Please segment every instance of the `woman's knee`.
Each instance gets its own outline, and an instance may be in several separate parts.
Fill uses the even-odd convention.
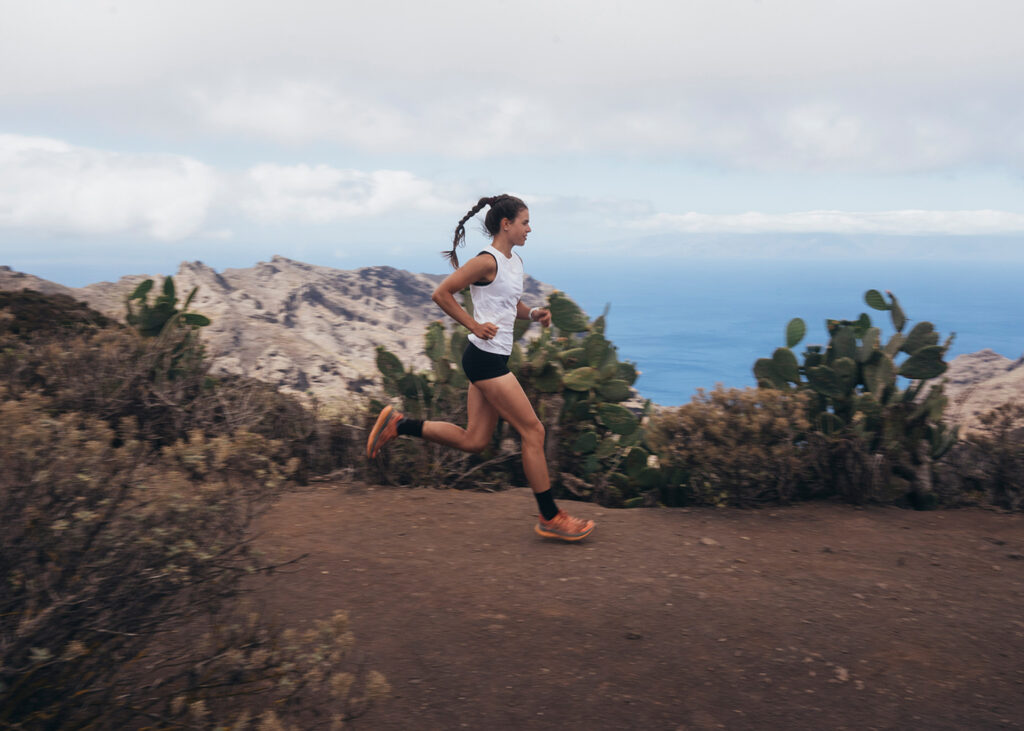
[[[523,428],[520,432],[520,436],[524,443],[529,443],[543,446],[545,435],[545,428],[542,422],[538,419]]]
[[[464,443],[463,450],[472,453],[479,453],[485,450],[490,441],[487,435],[482,436],[469,436]]]

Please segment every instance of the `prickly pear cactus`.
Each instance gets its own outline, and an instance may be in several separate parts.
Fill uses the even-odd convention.
[[[552,327],[528,344],[517,374],[527,393],[553,395],[558,401],[557,413],[542,413],[547,430],[549,469],[563,488],[576,496],[590,498],[608,505],[634,506],[642,504],[665,480],[646,446],[644,420],[650,404],[623,406],[635,398],[634,384],[639,374],[634,364],[619,360],[616,347],[604,336],[608,311],[591,321],[577,304],[563,293],[555,291],[550,295],[548,306],[552,314]]]
[[[828,345],[807,345],[801,364],[792,350],[805,336],[806,324],[799,317],[790,321],[785,329],[786,347],[777,348],[771,358],[757,359],[753,371],[760,387],[811,391],[811,420],[817,431],[828,436],[851,434],[864,441],[872,453],[885,457],[893,469],[892,485],[907,486],[921,504],[931,503],[931,462],[943,456],[957,440],[957,429],[949,429],[941,420],[946,403],[942,384],[928,384],[946,371],[945,355],[954,336],[939,345],[940,337],[930,322],[920,321],[904,335],[908,319],[897,298],[887,291],[888,299],[877,290],[870,290],[863,296],[869,308],[889,313],[894,332],[883,346],[881,331],[864,312],[855,320],[827,320]]]
[[[169,326],[181,325],[192,328],[208,326],[211,322],[205,315],[187,311],[199,287],[193,288],[180,309],[176,308],[178,300],[172,276],[165,276],[161,294],[156,297],[151,306],[147,297],[154,284],[153,279],[147,279],[140,283],[125,300],[126,312],[126,322],[136,328],[141,335],[148,337],[157,337]]]
[[[178,299],[172,276],[165,276],[162,291],[150,305],[148,296],[154,285],[153,279],[145,279],[125,299],[126,315],[124,320],[142,336],[149,338],[175,338],[177,342],[168,350],[166,362],[160,366],[162,373],[171,381],[190,371],[188,362],[203,350],[197,340],[199,328],[211,325],[210,319],[201,314],[188,311],[199,287],[193,287],[181,307],[177,307]],[[199,344],[198,351],[192,346]]]

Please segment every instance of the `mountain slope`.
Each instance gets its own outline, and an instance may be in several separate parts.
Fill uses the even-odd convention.
[[[961,423],[969,429],[977,426],[979,416],[1003,404],[1013,401],[1024,401],[1024,356],[1016,360],[1004,357],[988,348],[974,353],[961,355],[952,360],[944,377],[948,379],[946,390],[949,397],[949,405],[947,413],[949,420]]]
[[[430,366],[423,352],[425,327],[432,321],[447,319],[430,298],[441,276],[416,274],[386,266],[342,270],[308,264],[278,256],[247,269],[227,269],[220,273],[200,262],[183,262],[174,278],[180,300],[195,286],[200,287],[191,308],[210,317],[213,323],[202,330],[217,372],[249,375],[294,392],[311,391],[324,401],[335,401],[351,394],[360,394],[377,382],[376,347],[382,344],[409,364],[425,369]],[[95,283],[71,292],[102,312],[121,318],[124,312],[124,298],[147,275],[131,275],[112,282]],[[542,305],[551,288],[528,277],[523,300]]]
[[[75,289],[28,274],[16,271],[5,265],[0,265],[0,290],[13,291],[24,289],[30,289],[47,295],[60,294],[71,296],[77,299],[82,299],[82,295]]]

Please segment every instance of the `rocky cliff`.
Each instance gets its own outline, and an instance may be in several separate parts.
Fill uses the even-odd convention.
[[[441,276],[417,274],[384,266],[347,270],[311,265],[277,256],[250,268],[217,271],[199,262],[184,262],[174,276],[180,300],[196,285],[199,289],[190,309],[209,316],[213,323],[202,330],[216,372],[250,375],[293,392],[310,391],[329,403],[362,393],[377,381],[375,346],[384,345],[407,363],[425,369],[430,366],[423,352],[425,327],[433,320],[446,319],[430,298]],[[118,319],[123,319],[125,297],[144,279],[153,278],[159,286],[163,276],[131,275],[114,282],[95,283],[77,290],[3,268],[0,272],[0,289],[32,288],[40,291],[69,294]],[[543,304],[551,288],[527,277],[524,302]]]
[[[1013,401],[1024,402],[1024,356],[1014,360],[1000,355],[989,349],[985,349],[976,353],[961,355],[953,359],[945,376],[947,380],[946,391],[949,397],[948,418],[952,421],[960,423],[969,429],[977,425],[979,416],[1003,404]]]

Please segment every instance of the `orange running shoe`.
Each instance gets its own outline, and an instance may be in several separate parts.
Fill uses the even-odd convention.
[[[403,414],[389,405],[382,409],[368,437],[366,452],[368,459],[376,458],[383,446],[397,437],[397,426],[399,421],[404,418]]]
[[[545,521],[541,515],[535,527],[535,532],[543,537],[552,538],[568,541],[577,541],[589,536],[595,526],[594,521],[575,518],[569,515],[563,510],[559,510],[558,514],[550,521]]]

